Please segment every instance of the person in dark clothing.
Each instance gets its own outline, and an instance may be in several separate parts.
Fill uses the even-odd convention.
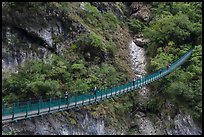
[[[162,73],[162,69],[160,69],[160,75]]]
[[[65,94],[65,98],[68,99],[69,93],[68,95],[68,91],[66,91]]]
[[[96,95],[97,87],[95,86],[93,90],[94,95]]]
[[[133,86],[135,86],[135,78],[133,81]]]

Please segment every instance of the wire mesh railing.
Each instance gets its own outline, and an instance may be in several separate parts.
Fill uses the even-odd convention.
[[[162,69],[162,71],[158,71],[152,74],[140,79],[128,82],[129,83],[124,84],[114,87],[103,89],[98,89],[95,94],[89,92],[81,95],[75,95],[68,98],[61,98],[63,97],[56,98],[42,99],[42,96],[38,99],[33,100],[29,99],[28,101],[21,102],[17,101],[17,102],[10,105],[5,105],[5,102],[2,102],[2,122],[5,121],[13,121],[19,119],[23,119],[28,117],[32,115],[40,115],[43,113],[49,113],[53,111],[57,111],[65,109],[69,109],[71,108],[89,104],[112,97],[123,94],[142,87],[143,86],[148,84],[170,73],[174,70],[179,66],[184,63],[184,61],[188,59],[192,53],[192,48],[176,61],[172,63],[170,67]]]

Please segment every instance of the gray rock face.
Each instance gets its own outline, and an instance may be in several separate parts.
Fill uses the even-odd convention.
[[[10,124],[6,126],[3,127],[3,131],[15,131],[16,134],[20,134],[20,135],[24,134],[31,135],[93,135],[118,134],[122,134],[122,131],[117,131],[116,129],[112,128],[109,129],[105,127],[105,123],[103,119],[102,118],[96,119],[95,119],[87,114],[86,112],[81,116],[77,118],[77,123],[73,124],[65,113],[63,111],[63,115],[57,116],[52,115],[48,115],[41,117],[37,117],[30,120],[25,120],[21,121],[20,120],[18,124]]]
[[[134,19],[135,18],[142,20],[146,22],[149,20],[150,16],[150,12],[148,8],[146,7],[142,7],[139,11],[131,15]]]
[[[124,15],[123,11],[118,7],[120,6],[115,6],[120,3],[114,2],[91,2],[91,4],[97,7],[97,9],[103,13],[105,13],[109,11],[113,12],[120,20],[124,20]]]
[[[54,115],[49,115],[41,117],[36,117],[31,120],[24,120],[17,123],[10,124],[2,126],[2,130],[6,132],[10,131],[14,131],[18,134],[35,135],[100,135],[109,134],[113,135],[118,134],[126,134],[125,127],[122,129],[118,129],[114,127],[106,127],[106,123],[104,119],[100,118],[96,119],[84,112],[76,119],[72,119],[64,113],[59,116]],[[134,115],[134,119],[132,119],[130,124],[134,126],[138,131],[133,134],[152,135],[160,135],[164,134],[175,135],[199,135],[203,133],[195,124],[190,116],[184,116],[179,114],[173,119],[164,116],[164,120],[158,119],[157,123],[153,123],[150,118],[142,112],[138,112]],[[40,59],[45,60],[48,55],[51,54],[51,51],[41,45],[35,45],[31,42],[27,42],[27,48],[17,47],[13,41],[12,37],[14,36],[12,32],[10,27],[7,27],[4,34],[3,34],[7,40],[7,44],[3,44],[2,51],[2,72],[13,68],[15,72],[17,66],[28,60]],[[23,24],[18,26],[21,27],[29,33],[33,34],[37,37],[46,42],[50,48],[53,48],[54,42],[52,35],[59,36],[64,32],[67,39],[74,40],[81,33],[89,32],[83,25],[73,21],[69,21],[69,28],[64,27],[67,22],[63,24],[64,23],[57,20],[52,20],[52,25],[47,25],[51,23],[44,21],[49,23],[43,27],[33,26],[29,26],[23,27]],[[146,74],[145,68],[146,62],[145,56],[145,52],[143,48],[136,46],[140,44],[139,43],[131,41],[130,45],[130,58],[132,62],[132,68],[135,73],[135,78],[139,78]],[[131,5],[133,9],[133,17],[140,18],[145,21],[148,21],[149,17],[149,11],[142,4],[134,1],[135,5]],[[140,100],[141,104],[147,102],[149,98],[148,95],[150,89],[144,87],[138,91],[140,96]],[[174,123],[172,127],[168,128],[164,128],[165,122],[170,122]],[[56,45],[55,44],[57,53],[60,53],[64,45],[60,46]],[[95,3],[99,9],[103,12],[103,7],[99,4]],[[90,57],[91,55],[88,51],[86,56]],[[55,16],[60,16],[57,12]],[[70,33],[75,30],[75,34]],[[119,17],[121,12],[118,12]],[[2,7],[4,4],[2,2]]]
[[[142,48],[138,46],[132,41],[131,40],[130,47],[130,52],[132,64],[132,68],[135,73],[135,79],[139,79],[144,77],[144,76],[147,72],[145,71],[146,61],[145,50]],[[134,120],[136,120],[132,123],[138,123],[140,124],[136,124],[138,128],[138,133],[144,135],[152,135],[156,134],[156,132],[153,125],[155,125],[150,121],[151,120],[142,113],[140,112],[134,116]],[[140,105],[142,105],[148,101],[149,99],[149,89],[146,87],[142,87],[142,88],[138,90],[139,96],[140,96],[139,99]]]
[[[142,3],[140,2],[132,2],[132,4],[130,6],[130,14],[136,13],[137,11],[141,9],[142,5]]]
[[[62,16],[60,12],[56,11],[57,10],[50,11],[49,16],[46,14],[42,16],[36,17],[32,17],[28,18],[26,13],[19,13],[18,11],[9,13],[6,12],[6,9],[3,9],[2,18],[3,18],[2,31],[2,73],[9,71],[13,72],[17,72],[17,67],[22,64],[27,60],[31,60],[40,59],[45,61],[48,56],[53,53],[63,55],[63,50],[68,45],[62,42],[66,40],[70,42],[70,43],[76,40],[76,39],[81,33],[85,34],[90,33],[81,23],[67,19],[63,21],[59,18]],[[25,19],[27,20],[22,20]]]
[[[3,41],[6,41],[2,43],[2,72],[5,72],[9,70],[10,70],[14,72],[18,71],[16,69],[19,65],[23,63],[27,60],[44,59],[50,54],[49,50],[39,45],[39,46],[34,45],[31,42],[27,41],[27,43],[23,45],[18,45],[19,43],[15,41],[17,40],[18,42],[18,35],[17,33],[13,33],[10,31],[15,31],[8,27],[7,28],[5,32],[3,32],[6,40]],[[34,49],[36,50],[33,50]]]
[[[140,2],[133,2],[130,7],[130,14],[132,18],[136,18],[142,20],[140,21],[145,21],[145,22],[149,21],[150,17],[150,11],[148,6],[143,4]]]
[[[132,41],[131,42],[129,46],[130,48],[130,59],[132,62],[132,68],[135,73],[136,77],[140,77],[141,75],[145,75],[146,73],[146,71],[144,70],[146,63],[145,57],[145,53],[144,49],[138,46]]]
[[[172,127],[168,129],[167,130],[167,134],[170,135],[200,135],[202,134],[202,130],[197,126],[196,125],[193,120],[191,116],[189,115],[183,115],[179,114],[174,118],[174,122]]]

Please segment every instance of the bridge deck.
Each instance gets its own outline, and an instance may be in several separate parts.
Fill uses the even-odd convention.
[[[166,69],[160,73],[159,71],[153,74],[139,80],[135,81],[136,83],[134,86],[132,81],[124,85],[120,85],[120,86],[103,90],[102,90],[95,95],[91,95],[90,97],[90,93],[88,96],[84,94],[84,96],[75,96],[75,98],[70,98],[73,99],[70,103],[69,101],[65,102],[64,102],[60,100],[57,101],[61,103],[56,105],[56,101],[54,105],[49,102],[50,101],[43,103],[48,107],[44,108],[40,108],[36,107],[38,105],[39,107],[39,103],[33,108],[35,110],[28,110],[26,105],[22,107],[25,107],[25,109],[20,108],[19,106],[13,108],[13,111],[11,111],[11,108],[7,108],[3,107],[2,112],[2,123],[3,123],[20,120],[38,116],[41,116],[45,114],[53,113],[59,111],[61,111],[84,105],[92,104],[92,103],[104,100],[115,96],[124,94],[148,84],[170,73],[183,63],[184,63],[184,61],[188,59],[192,53],[192,50],[189,50],[188,52],[179,59],[173,63],[169,69]],[[17,109],[21,112],[19,112],[14,109]]]

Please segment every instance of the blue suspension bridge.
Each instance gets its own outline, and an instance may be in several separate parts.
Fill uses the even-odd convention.
[[[32,117],[41,116],[47,114],[51,114],[55,112],[62,111],[77,107],[83,106],[97,102],[120,95],[124,94],[139,88],[155,81],[167,75],[183,64],[191,55],[193,49],[188,50],[184,55],[174,62],[173,62],[169,68],[165,68],[152,74],[140,79],[124,84],[114,87],[103,89],[98,89],[96,93],[97,94],[90,93],[90,92],[80,95],[76,96],[72,96],[68,98],[60,98],[62,97],[56,98],[42,99],[42,97],[41,97],[37,100],[31,100],[24,102],[17,102],[10,105],[6,105],[3,101],[2,106],[2,123],[13,122],[17,122],[18,120],[27,119],[31,119]]]

